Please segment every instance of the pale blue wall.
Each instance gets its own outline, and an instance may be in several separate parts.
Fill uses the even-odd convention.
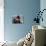
[[[34,18],[35,16],[36,18],[36,16],[35,12],[39,10],[37,9],[40,9],[40,0],[7,0],[5,6],[5,15],[4,13],[5,17],[4,15],[5,21],[4,25],[5,23],[5,40],[12,41],[16,41],[25,36],[25,34],[26,34],[30,31],[32,26],[32,22]],[[11,17],[17,14],[22,14],[24,17],[24,24],[19,24],[21,25],[17,24],[19,25],[14,24],[13,25],[11,19],[13,18]]]
[[[45,26],[46,28],[46,10],[43,12],[42,18],[43,16],[43,21],[44,22],[40,21],[40,25]],[[46,9],[46,4],[46,0],[41,0],[40,3],[40,10],[43,11],[41,10]]]

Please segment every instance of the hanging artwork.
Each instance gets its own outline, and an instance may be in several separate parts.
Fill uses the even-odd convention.
[[[12,18],[12,23],[15,24],[23,24],[24,20],[24,17],[19,15],[15,16]]]

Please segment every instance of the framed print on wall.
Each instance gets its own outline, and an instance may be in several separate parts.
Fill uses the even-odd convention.
[[[24,22],[24,17],[19,15],[15,15],[17,16],[12,17],[12,23],[15,24],[23,24]]]

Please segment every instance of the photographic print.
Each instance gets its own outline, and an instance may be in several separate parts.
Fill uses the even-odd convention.
[[[12,17],[12,23],[15,24],[23,24],[24,22],[24,17],[19,15],[15,15],[17,16]]]

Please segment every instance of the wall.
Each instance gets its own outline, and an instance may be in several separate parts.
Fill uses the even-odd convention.
[[[40,25],[46,26],[46,10],[43,12],[42,18],[43,16],[43,23],[41,20]],[[41,11],[44,9],[46,9],[46,4],[46,0],[41,0],[40,3],[40,7]]]
[[[10,41],[17,41],[21,38],[25,36],[31,29],[33,24],[35,23],[33,21],[34,17],[38,16],[34,13],[38,11],[39,11],[40,7],[40,0],[5,0],[5,5],[4,9],[5,7],[4,11],[5,9],[4,14],[5,12],[4,17],[4,21],[5,19],[4,24],[5,30],[4,28],[5,32],[4,30],[5,40]],[[15,16],[17,14],[22,14],[24,17],[24,24],[17,24],[19,25],[15,24],[12,24],[12,20],[11,22],[12,18],[12,16]]]
[[[4,41],[4,7],[3,9],[4,5],[4,2],[3,1],[5,0],[0,0],[0,42]]]

